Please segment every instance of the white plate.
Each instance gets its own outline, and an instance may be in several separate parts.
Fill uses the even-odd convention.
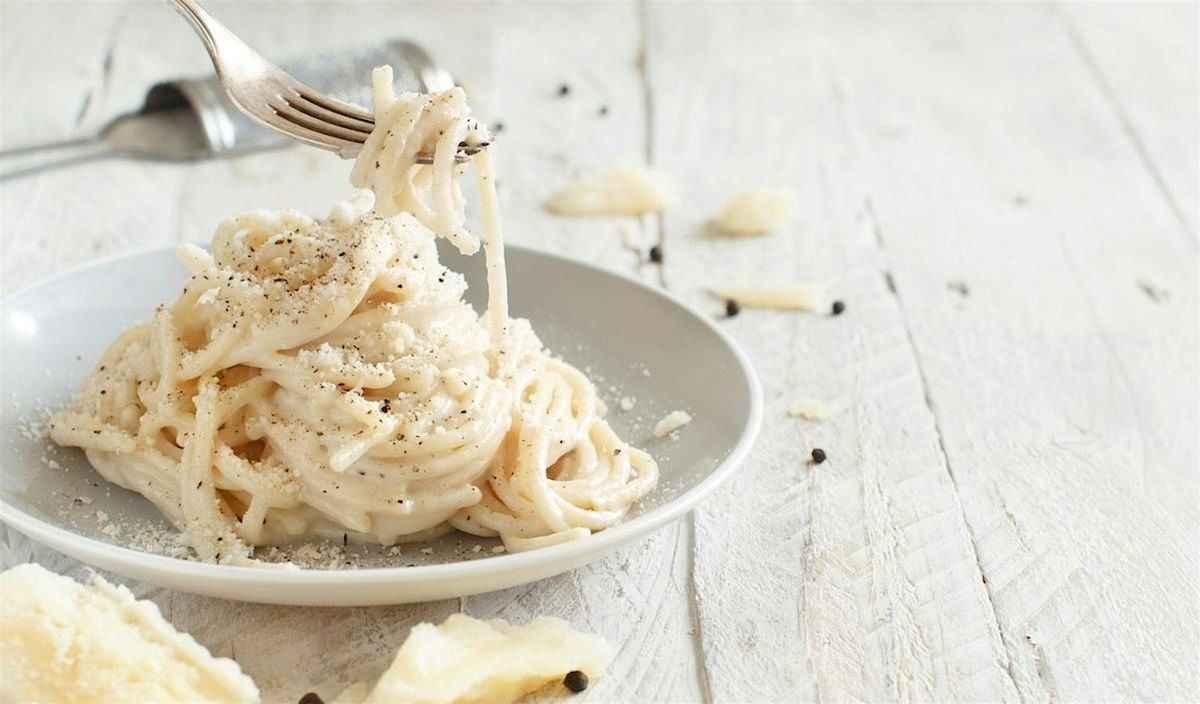
[[[53,409],[61,407],[113,338],[133,321],[148,317],[156,304],[175,299],[186,274],[171,250],[157,250],[102,262],[54,278],[7,298],[0,306],[3,410],[0,414],[0,519],[32,538],[91,565],[173,589],[224,598],[278,604],[341,606],[406,603],[476,594],[538,580],[581,566],[683,515],[727,479],[750,449],[761,420],[761,388],[747,358],[709,317],[636,280],[568,259],[513,246],[507,251],[512,314],[530,319],[547,347],[589,373],[609,407],[609,419],[623,439],[647,450],[660,462],[661,483],[621,524],[577,541],[519,554],[493,554],[496,542],[453,533],[431,543],[401,545],[398,558],[377,547],[353,548],[355,562],[367,568],[276,570],[203,564],[132,549],[147,533],[132,526],[170,527],[146,499],[111,485],[91,469],[80,451],[59,448],[29,431]],[[485,293],[482,257],[465,258],[443,247],[443,262],[468,276],[471,302],[479,309]],[[659,417],[676,408],[687,409],[695,419],[668,439],[655,439],[651,431]],[[621,412],[618,401],[626,396],[636,401],[632,411]]]

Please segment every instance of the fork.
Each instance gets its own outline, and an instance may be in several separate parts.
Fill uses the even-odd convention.
[[[224,89],[234,104],[245,114],[261,124],[308,145],[336,152],[343,158],[354,158],[374,128],[374,116],[361,108],[329,97],[309,87],[264,58],[213,17],[194,0],[171,0],[176,8],[190,24],[203,41]],[[455,157],[456,162],[463,163],[489,144],[471,144],[461,143]],[[417,155],[417,163],[433,164],[433,153],[423,152]]]

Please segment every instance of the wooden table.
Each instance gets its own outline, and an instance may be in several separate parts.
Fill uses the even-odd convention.
[[[219,4],[214,11],[270,56],[400,34],[421,38],[466,85],[483,116],[503,123],[501,192],[510,239],[637,273],[716,313],[704,286],[730,280],[824,281],[849,308],[841,317],[750,311],[723,323],[750,351],[766,387],[766,421],[759,443],[739,475],[695,514],[598,563],[557,578],[499,593],[415,606],[333,610],[235,604],[131,583],[217,654],[236,657],[271,701],[292,701],[309,689],[328,696],[381,672],[412,624],[458,612],[523,621],[541,613],[561,616],[621,646],[612,674],[587,693],[591,701],[1193,700],[1200,696],[1200,451],[1198,447],[1198,16],[1196,4],[1046,5],[565,4]],[[109,161],[2,184],[3,288],[7,292],[98,256],[208,237],[219,220],[242,209],[296,207],[318,214],[347,193],[347,165],[314,150],[294,149],[182,166]],[[117,111],[133,107],[154,79],[209,70],[201,46],[166,4],[145,2],[31,3],[0,3],[3,145],[87,133]],[[563,220],[542,211],[543,200],[574,174],[645,162],[676,178],[682,197],[661,219]],[[786,230],[766,239],[723,239],[705,225],[731,191],[758,183],[786,186],[798,197],[798,216]],[[7,530],[0,547],[3,566],[34,560],[79,578],[83,567]],[[808,395],[833,401],[837,414],[821,425],[787,417],[788,404]],[[644,251],[655,243],[664,249],[663,266],[649,264]],[[816,468],[805,462],[815,445],[831,458]]]

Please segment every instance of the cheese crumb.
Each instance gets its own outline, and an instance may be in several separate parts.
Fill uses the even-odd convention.
[[[744,306],[759,308],[787,309],[810,312],[825,308],[826,293],[824,287],[817,284],[800,284],[712,286],[709,290],[713,295],[728,300],[733,300]]]
[[[663,417],[656,425],[654,429],[654,435],[659,438],[665,437],[676,430],[692,421],[692,417],[687,412],[680,410],[675,410]]]
[[[545,207],[552,213],[568,216],[593,216],[597,215],[634,216],[663,211],[671,202],[671,190],[664,175],[652,170],[643,168],[616,170],[602,177],[582,179],[567,186],[548,200]]]
[[[790,193],[784,190],[767,188],[756,188],[735,193],[727,202],[715,219],[715,223],[719,230],[727,234],[739,236],[763,235],[781,229],[791,218],[794,207],[794,201]]]
[[[220,287],[215,287],[207,290],[198,297],[197,302],[202,305],[213,304],[217,299],[220,291]]]
[[[629,411],[633,409],[635,404],[634,398],[626,397],[622,397],[619,402],[619,406],[622,411]]]
[[[825,403],[817,399],[809,398],[805,398],[797,401],[790,406],[787,413],[792,417],[799,418],[810,421],[822,422],[830,418],[832,414],[831,408]]]

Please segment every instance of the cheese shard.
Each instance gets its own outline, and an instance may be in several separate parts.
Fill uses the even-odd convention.
[[[548,200],[545,207],[552,213],[570,216],[636,216],[663,211],[672,201],[671,190],[667,180],[661,173],[648,169],[618,169],[602,177],[581,179],[567,186]]]
[[[137,600],[127,588],[113,585],[96,575],[87,586],[48,571],[35,563],[12,567],[0,576],[0,702],[259,702],[258,688],[233,660],[212,657],[207,649],[163,619],[155,603]]]
[[[734,300],[745,307],[788,309],[812,312],[824,307],[826,296],[825,287],[815,284],[796,284],[711,286],[709,291],[717,297]]]
[[[513,626],[501,620],[483,621],[461,614],[453,614],[440,626],[424,623],[414,627],[389,668],[371,691],[362,685],[351,686],[335,700],[335,704],[390,704],[396,702],[411,704],[459,703],[500,704],[511,702],[549,683],[562,680],[569,671],[580,670],[592,680],[602,675],[615,656],[611,647],[600,637],[575,631],[563,620],[541,616],[526,626]]]
[[[794,207],[794,200],[791,194],[784,190],[768,188],[756,188],[735,193],[727,202],[714,221],[720,231],[727,234],[739,236],[763,235],[780,229],[786,225],[791,218]]]
[[[666,436],[683,426],[692,421],[692,416],[685,411],[679,410],[675,410],[663,417],[656,425],[654,429],[654,435],[659,438]]]
[[[806,398],[795,401],[788,409],[788,414],[792,417],[815,422],[822,422],[829,419],[832,415],[832,410],[830,406],[821,400],[812,398]]]

